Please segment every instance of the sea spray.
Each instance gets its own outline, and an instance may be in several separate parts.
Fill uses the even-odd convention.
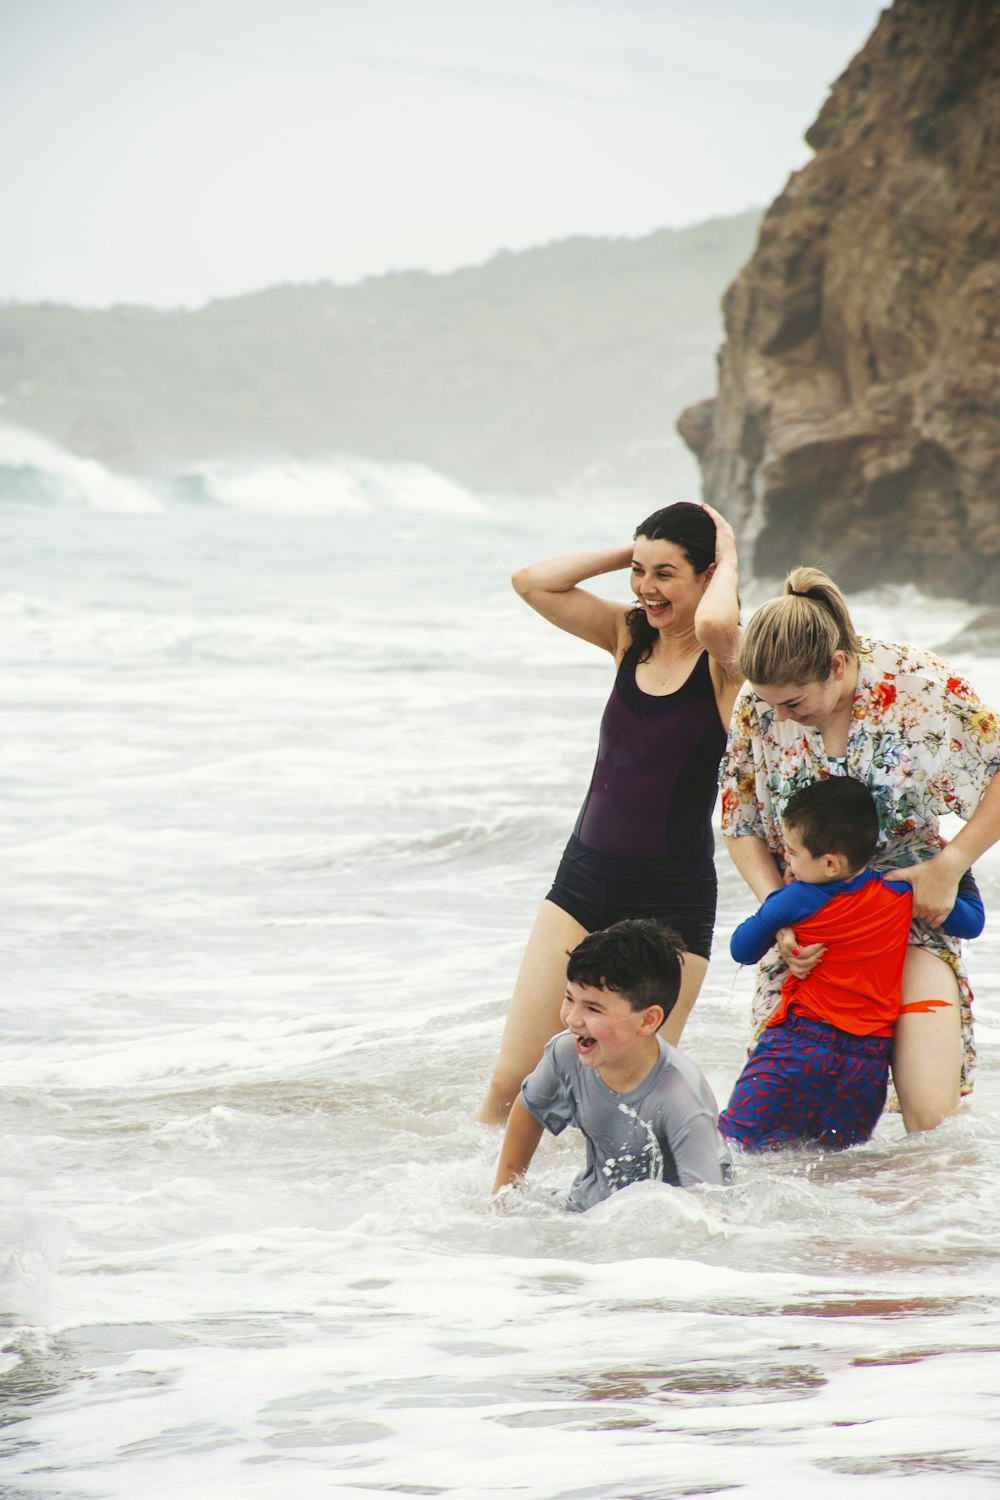
[[[652,1128],[632,1107],[621,1100],[617,1106],[620,1111],[641,1126],[647,1138],[638,1149],[638,1155],[624,1152],[617,1157],[606,1158],[601,1171],[614,1191],[631,1183],[647,1179],[664,1179],[664,1162],[662,1151]]]
[[[0,1492],[168,1500],[180,1493],[306,1500],[379,1493],[610,1497],[724,1491],[737,1473],[746,1500],[824,1488],[935,1497],[959,1484],[968,1500],[996,1493],[1000,1256],[993,1207],[1000,1193],[1000,924],[969,946],[982,1060],[973,1101],[937,1131],[905,1139],[898,1117],[884,1117],[871,1143],[831,1158],[792,1151],[741,1161],[736,1188],[677,1193],[649,1180],[583,1214],[567,1214],[545,1190],[563,1188],[579,1160],[574,1131],[539,1145],[528,1212],[498,1218],[487,1206],[498,1141],[472,1118],[494,1056],[524,941],[582,797],[613,669],[606,655],[543,626],[508,590],[509,573],[530,558],[626,542],[645,508],[503,502],[461,519],[407,503],[350,515],[290,515],[278,493],[273,511],[168,501],[139,519],[60,500],[0,507],[7,601],[0,651],[8,708],[4,739],[5,1035],[0,1070],[0,1173],[12,1214],[2,1255],[10,1297],[0,1371],[10,1423],[0,1431]],[[755,904],[720,847],[716,949],[684,1042],[720,1099],[740,1072],[749,1035],[749,981],[727,959],[726,936]],[[963,606],[902,596],[889,633],[930,647],[956,633]],[[958,662],[988,702],[1000,703],[1000,661],[986,656]],[[988,911],[1000,911],[1000,859],[994,850],[976,864]],[[881,629],[889,594],[851,601],[858,624]],[[600,580],[600,593],[627,603],[625,574]],[[641,1137],[631,1165],[653,1165]]]

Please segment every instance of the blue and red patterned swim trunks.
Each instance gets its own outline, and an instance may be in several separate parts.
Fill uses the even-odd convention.
[[[838,1150],[869,1139],[885,1104],[892,1037],[856,1036],[818,1020],[790,1013],[783,1022],[764,1031],[734,1087],[729,1103],[719,1118],[719,1132],[750,1150],[781,1146],[807,1140]]]

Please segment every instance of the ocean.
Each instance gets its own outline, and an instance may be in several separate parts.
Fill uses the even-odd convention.
[[[611,661],[541,622],[510,591],[509,573],[526,560],[629,539],[643,506],[473,494],[424,469],[361,462],[213,464],[161,481],[120,477],[10,428],[0,433],[3,957],[3,1046],[0,1052],[0,1492],[5,1500],[311,1500],[389,1496],[513,1497],[523,1500],[675,1500],[675,1496],[983,1498],[1000,1495],[1000,854],[976,867],[991,919],[970,952],[981,1064],[973,1101],[938,1131],[908,1139],[889,1114],[869,1144],[837,1156],[802,1149],[742,1162],[732,1189],[689,1193],[644,1183],[577,1217],[557,1205],[582,1156],[578,1138],[544,1139],[519,1207],[501,1215],[487,1203],[500,1136],[472,1119],[490,1069],[522,947],[586,788]],[[721,913],[712,968],[683,1040],[724,1104],[748,1043],[750,976],[728,958],[728,933],[754,906],[720,846]],[[851,599],[856,623],[873,633],[940,649],[977,611],[896,588]],[[986,699],[1000,705],[1000,662],[951,650]],[[625,575],[602,581],[610,597],[628,598]]]

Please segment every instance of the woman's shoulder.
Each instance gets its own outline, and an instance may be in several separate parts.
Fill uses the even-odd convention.
[[[951,693],[959,697],[969,697],[972,691],[963,676],[932,651],[926,648],[861,637],[859,656],[863,673],[881,680],[892,679],[899,687],[907,687],[912,691],[930,690]]]
[[[871,661],[881,669],[902,673],[911,672],[926,672],[936,676],[948,672],[947,664],[933,652],[923,647],[861,636],[859,654],[862,661]]]

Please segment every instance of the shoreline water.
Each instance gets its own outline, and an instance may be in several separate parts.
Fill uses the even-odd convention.
[[[972,1104],[937,1132],[907,1139],[888,1115],[869,1144],[838,1157],[800,1151],[742,1164],[734,1189],[687,1194],[643,1184],[581,1217],[552,1206],[580,1160],[573,1140],[543,1141],[519,1212],[497,1217],[486,1205],[499,1137],[473,1121],[525,935],[583,795],[610,676],[600,654],[543,626],[512,597],[507,576],[526,557],[602,542],[632,514],[576,512],[558,503],[407,503],[337,516],[267,515],[204,505],[133,513],[11,504],[0,514],[6,555],[0,664],[9,705],[2,838],[7,883],[6,1044],[0,1059],[0,1142],[6,1206],[0,1216],[0,1375],[7,1421],[0,1444],[0,1489],[19,1497],[298,1496],[397,1494],[648,1497],[721,1493],[938,1496],[950,1482],[985,1497],[1000,1481],[996,1412],[1000,1254],[991,1222],[1000,1181],[1000,860],[994,850],[977,866],[990,925],[970,951],[981,1062]],[[724,1103],[749,1037],[749,978],[727,959],[728,934],[751,906],[720,848],[720,919],[711,969],[684,1041]],[[864,629],[934,647],[951,638],[976,609],[898,589],[851,601]],[[972,652],[954,663],[998,703],[999,663]]]

